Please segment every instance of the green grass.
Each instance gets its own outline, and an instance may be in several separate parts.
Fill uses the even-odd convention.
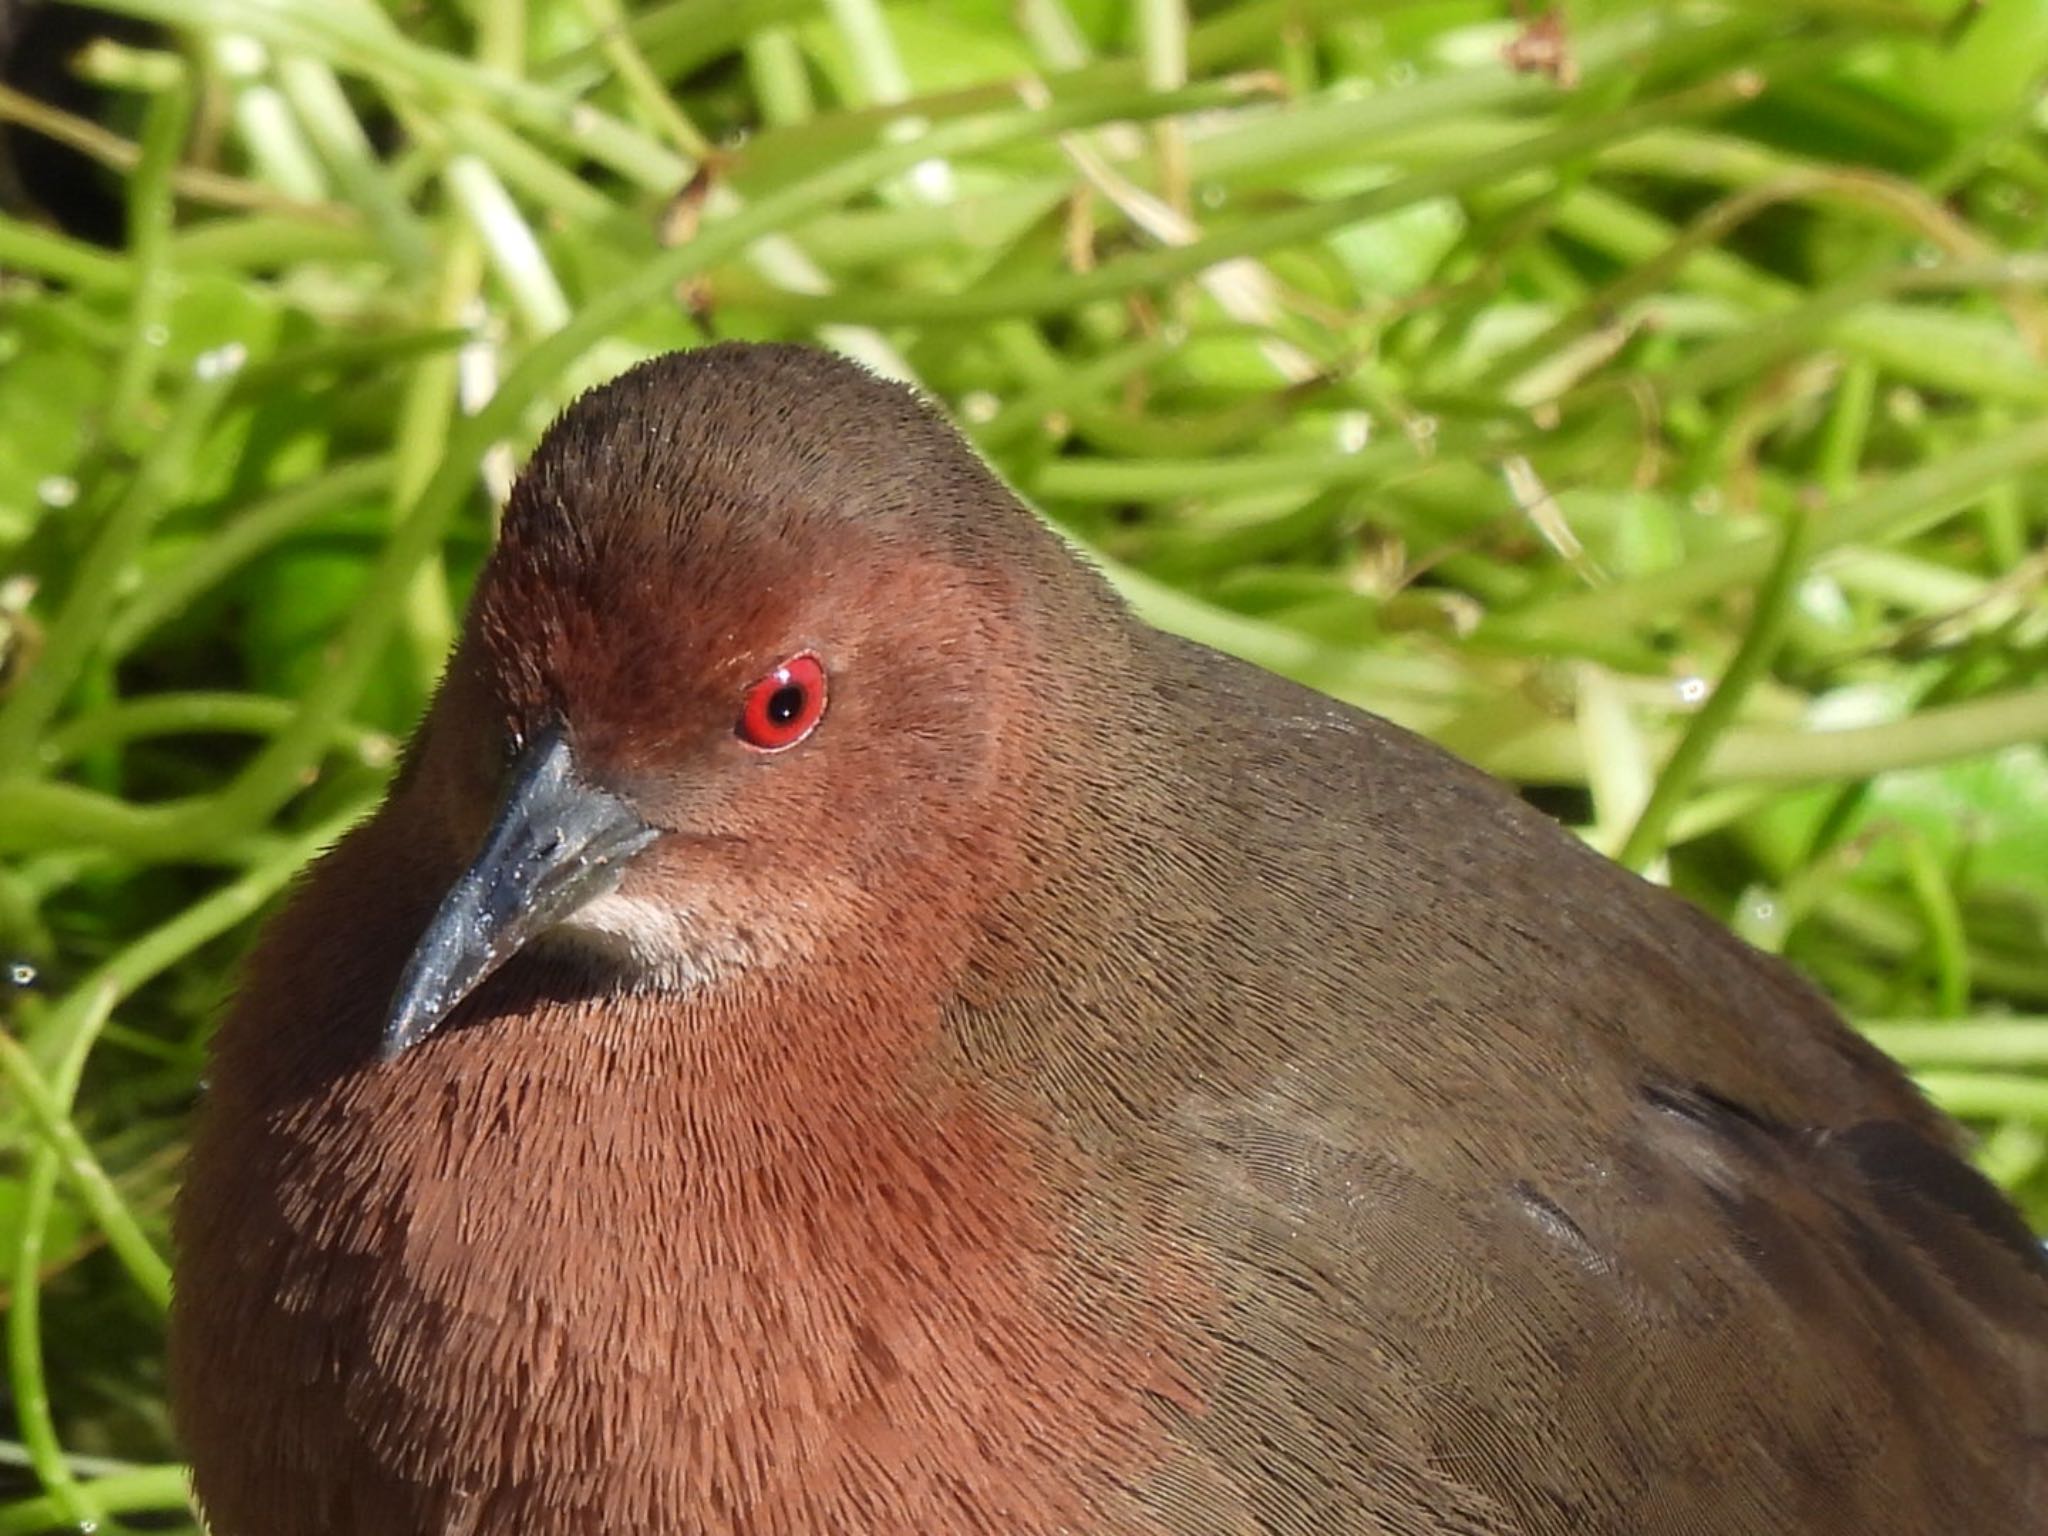
[[[0,1444],[0,1536],[93,1521],[186,1529],[159,1365],[168,1208],[208,1027],[255,922],[306,858],[374,802],[447,648],[509,469],[567,396],[645,354],[721,336],[816,338],[925,384],[1014,483],[1102,558],[1145,616],[1408,723],[1539,794],[1598,846],[1675,885],[1808,973],[1981,1133],[1982,1162],[2043,1221],[2048,1211],[2048,108],[2048,5],[2036,0],[1573,1],[1562,74],[1502,62],[1521,25],[1506,4],[1147,0],[671,0],[621,11],[620,0],[417,0],[389,15],[367,0],[115,0],[108,9],[168,26],[160,47],[98,47],[79,62],[107,91],[94,123],[0,96],[0,120],[88,143],[125,199],[128,239],[105,250],[17,213],[0,229],[0,954],[18,960],[0,1057],[0,1280],[12,1422]]]

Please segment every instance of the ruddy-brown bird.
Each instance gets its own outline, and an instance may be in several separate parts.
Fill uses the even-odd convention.
[[[2009,1536],[2048,1527],[2048,1275],[2014,1210],[1957,1155],[1958,1133],[1788,969],[1590,851],[1476,771],[1377,719],[1141,625],[911,393],[810,349],[732,344],[654,361],[579,400],[547,435],[514,495],[441,691],[382,810],[323,860],[262,941],[218,1041],[179,1223],[174,1400],[215,1536],[1636,1536]]]

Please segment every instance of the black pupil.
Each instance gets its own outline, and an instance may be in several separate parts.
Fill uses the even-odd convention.
[[[801,685],[789,684],[778,689],[767,701],[766,716],[770,723],[779,727],[786,727],[799,718],[803,711],[807,697],[805,689]]]

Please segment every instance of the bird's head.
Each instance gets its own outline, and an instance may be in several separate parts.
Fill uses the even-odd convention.
[[[722,346],[651,362],[579,400],[547,434],[513,495],[445,684],[395,794],[464,861],[409,958],[386,1021],[383,1055],[394,1058],[432,1033],[490,973],[526,952],[572,957],[618,986],[687,992],[773,968],[796,968],[878,933],[947,932],[932,913],[964,909],[1018,830],[1044,718],[1044,590],[1087,609],[1105,602],[1098,582],[1070,560],[937,415],[903,389],[805,348]]]

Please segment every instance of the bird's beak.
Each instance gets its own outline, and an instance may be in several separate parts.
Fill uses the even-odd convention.
[[[390,1007],[379,1054],[388,1063],[437,1030],[459,1003],[529,941],[619,885],[625,862],[657,836],[623,799],[580,778],[565,732],[554,726],[536,736],[514,765],[508,787],[480,853],[445,896],[406,964]]]

